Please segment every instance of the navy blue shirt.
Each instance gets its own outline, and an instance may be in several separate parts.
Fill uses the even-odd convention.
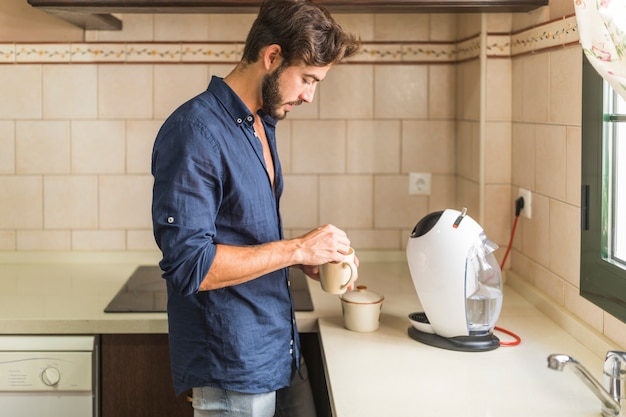
[[[249,393],[270,392],[289,385],[292,363],[299,363],[299,346],[292,302],[289,291],[287,269],[282,269],[241,284],[209,291],[199,291],[200,284],[210,269],[216,253],[216,244],[242,246],[262,244],[283,239],[279,202],[283,186],[281,167],[277,155],[274,118],[261,114],[275,167],[274,192],[266,168],[261,144],[253,129],[254,115],[222,79],[213,76],[207,90],[179,107],[165,122],[155,140],[152,158],[152,173],[154,177],[152,212],[155,239],[163,255],[160,265],[167,283],[169,340],[174,387],[177,395],[190,388],[208,386]]]

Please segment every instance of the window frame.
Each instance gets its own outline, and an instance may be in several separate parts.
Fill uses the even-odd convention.
[[[626,323],[626,270],[607,261],[603,255],[603,202],[609,197],[603,191],[603,80],[584,55],[583,57],[582,120],[582,161],[580,273],[580,295]]]

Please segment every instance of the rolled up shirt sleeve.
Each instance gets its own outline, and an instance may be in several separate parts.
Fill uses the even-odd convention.
[[[222,171],[216,145],[204,127],[198,121],[181,120],[167,124],[158,135],[154,147],[152,172],[154,180],[152,214],[155,239],[163,254],[160,266],[164,272],[164,276],[173,290],[184,295],[196,293],[209,270],[216,253],[215,240],[216,229],[215,222],[222,193],[219,176]]]

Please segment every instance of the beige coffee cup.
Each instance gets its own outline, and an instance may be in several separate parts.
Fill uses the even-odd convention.
[[[324,291],[331,294],[343,294],[357,277],[357,268],[354,262],[355,256],[354,248],[350,248],[343,261],[327,263],[319,266],[319,274],[321,286]]]

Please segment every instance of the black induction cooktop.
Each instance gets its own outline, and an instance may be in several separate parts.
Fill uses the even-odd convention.
[[[134,312],[138,313],[153,312],[166,312],[167,298],[166,282],[161,276],[162,272],[158,266],[139,266],[129,278],[125,284],[104,310],[108,313],[118,312],[123,313]],[[307,278],[300,269],[289,268],[289,276],[291,283],[290,288],[294,305],[295,311],[310,311],[314,310],[308,287]]]

